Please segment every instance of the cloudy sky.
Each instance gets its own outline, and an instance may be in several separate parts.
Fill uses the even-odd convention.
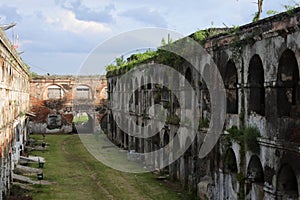
[[[18,41],[14,39],[19,46],[18,51],[24,51],[21,56],[25,62],[31,66],[31,70],[40,74],[74,74],[78,71],[89,54],[96,46],[122,33],[138,29],[150,27],[168,29],[179,33],[183,35],[187,35],[201,29],[212,27],[218,27],[240,25],[251,22],[253,15],[256,11],[257,7],[254,0],[211,0],[207,1],[199,0],[151,0],[47,0],[1,0],[0,5],[0,24],[4,24],[15,22],[18,24],[13,28],[5,32],[12,41],[18,34]],[[284,11],[283,4],[293,4],[292,1],[284,0],[264,0],[263,17],[268,16],[264,13],[268,10]]]

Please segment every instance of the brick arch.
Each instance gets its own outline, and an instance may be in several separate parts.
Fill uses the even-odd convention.
[[[48,100],[49,98],[47,97],[48,93],[48,88],[52,86],[56,86],[60,88],[63,92],[63,96],[61,97],[66,97],[64,96],[68,93],[67,92],[63,87],[63,86],[59,84],[54,84],[50,83],[45,86],[44,87],[42,91],[42,100]],[[59,98],[62,99],[64,98]]]
[[[82,83],[77,83],[77,84],[73,86],[72,92],[74,100],[76,98],[76,94],[77,88],[82,87],[82,86],[85,87],[89,88],[90,92],[91,92],[90,96],[91,97],[87,99],[93,100],[95,99],[95,95],[94,97],[95,92],[93,88],[88,84]]]

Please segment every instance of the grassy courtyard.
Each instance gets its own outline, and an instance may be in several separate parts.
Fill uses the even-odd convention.
[[[43,152],[40,151],[32,152],[31,155],[39,155],[44,157],[46,161],[43,171],[44,179],[53,183],[50,185],[34,185],[29,194],[35,199],[53,199],[57,200],[62,199],[64,200],[69,199],[87,200],[94,199],[122,199],[126,200],[135,199],[139,200],[146,199],[191,199],[185,194],[181,192],[177,184],[167,181],[160,181],[156,179],[154,174],[150,173],[137,174],[125,173],[112,169],[104,165],[92,156],[88,152],[82,144],[78,135],[46,135],[46,141],[49,145],[48,149]],[[42,140],[42,136],[36,135],[32,137],[38,140]]]

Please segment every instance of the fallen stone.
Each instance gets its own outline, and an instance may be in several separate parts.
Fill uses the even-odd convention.
[[[29,157],[20,156],[20,159],[28,162],[41,162],[45,163],[45,159],[43,157],[35,156],[27,156]]]
[[[13,174],[12,177],[13,177],[13,181],[22,183],[35,184],[47,185],[51,185],[52,183],[49,182],[44,180],[38,181],[32,180],[31,178],[24,176],[16,174]]]
[[[14,170],[15,173],[18,174],[33,174],[42,173],[42,170],[40,169],[30,167],[19,165],[18,164]]]

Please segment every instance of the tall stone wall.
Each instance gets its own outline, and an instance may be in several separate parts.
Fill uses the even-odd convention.
[[[216,146],[206,158],[200,159],[198,154],[208,129],[204,122],[210,119],[211,109],[209,92],[200,74],[187,62],[179,62],[172,66],[177,70],[187,79],[200,98],[200,104],[197,112],[201,122],[196,138],[184,154],[177,160],[161,171],[180,181],[185,188],[197,192],[200,198],[219,199],[298,199],[300,195],[299,147],[300,137],[300,84],[299,80],[300,48],[300,10],[296,9],[293,13],[284,13],[253,23],[242,26],[236,29],[226,30],[219,34],[207,38],[201,42],[206,50],[210,53],[220,72],[226,89],[227,111],[223,133]],[[177,104],[172,88],[167,89],[153,85],[140,87],[132,93],[129,89],[146,82],[150,77],[145,74],[133,79],[128,87],[126,86],[116,91],[114,87],[124,71],[119,70],[108,77],[109,102],[109,138],[123,148],[143,153],[156,150],[163,147],[177,135],[183,135],[178,131],[178,127],[182,122],[176,120],[180,112],[180,108]],[[130,115],[137,125],[144,126],[154,119],[146,112],[150,105],[159,104],[164,106],[172,117],[167,120],[163,129],[150,138],[143,139],[130,136],[116,124],[113,114],[128,103],[130,108]],[[150,165],[159,168],[162,157],[151,161],[145,159],[145,166]],[[113,92],[119,93],[119,105],[114,105]],[[186,104],[194,104],[195,99],[185,99],[181,97]],[[130,131],[136,131],[130,127],[136,127],[128,122],[127,126]],[[178,142],[172,146],[174,148],[184,145]],[[127,93],[130,93],[131,97],[126,99]],[[163,63],[170,66],[175,63]],[[240,135],[235,137],[234,132]],[[257,139],[256,134],[261,134]],[[168,157],[173,157],[172,152]],[[183,143],[188,141],[179,141]]]
[[[12,180],[12,172],[14,165],[18,162],[20,155],[24,149],[24,145],[27,139],[28,133],[28,122],[27,113],[29,110],[29,69],[20,58],[12,45],[6,37],[4,32],[0,29],[0,93],[1,97],[0,106],[0,111],[1,115],[0,120],[0,165],[1,169],[0,180],[0,200],[8,193]]]

